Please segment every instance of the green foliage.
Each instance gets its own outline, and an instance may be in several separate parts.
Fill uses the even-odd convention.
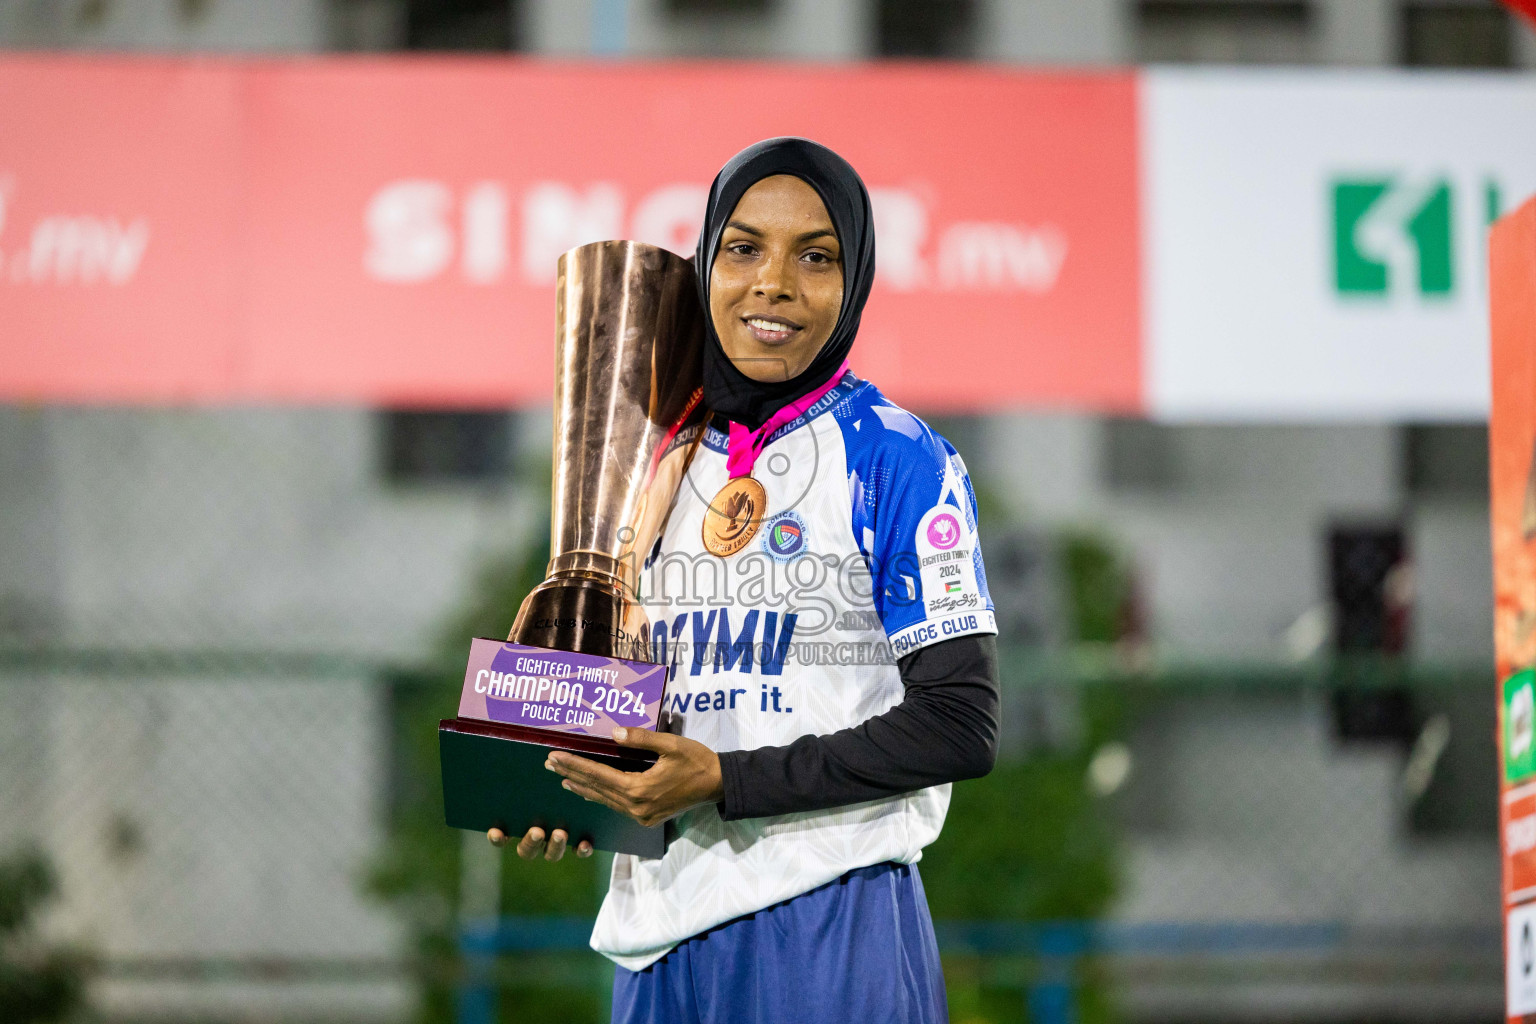
[[[1084,787],[1087,758],[1077,751],[1069,755],[1047,754],[999,766],[985,779],[957,785],[943,835],[926,853],[921,868],[933,915],[938,918],[1047,921],[1093,919],[1105,911],[1114,892],[1113,844],[1107,821]]]
[[[610,973],[605,970],[601,983],[574,984],[564,987],[513,983],[500,986],[499,1016],[505,1021],[539,1020],[544,1021],[558,1021],[562,1024],[598,1024],[609,1021],[610,998],[606,990]],[[587,954],[594,959],[598,954]]]
[[[87,961],[78,952],[45,948],[32,937],[30,927],[37,909],[56,894],[56,879],[46,860],[37,853],[22,853],[0,861],[0,1020],[12,1024],[36,1024],[63,1019],[80,1004]]]
[[[1069,530],[1059,540],[1069,616],[1070,639],[1082,643],[1110,643],[1121,639],[1125,631],[1127,610],[1131,596],[1129,576],[1123,563],[1108,542],[1093,533]]]
[[[1092,753],[1121,731],[1122,702],[1110,693],[1082,694],[1084,725],[1080,740],[1068,749],[1038,750],[1021,759],[1001,762],[987,778],[956,784],[942,836],[926,850],[920,868],[933,916],[938,920],[1092,921],[1106,913],[1115,895],[1118,875],[1113,827],[1104,805],[1090,793],[1085,780]],[[959,1024],[995,1024],[1028,1020],[1024,986],[1039,964],[1027,961],[1006,984],[998,983],[998,969],[972,957],[946,958],[946,978],[952,1019]],[[1092,1024],[1115,1020],[1105,986],[1087,963],[1077,967],[1074,993],[1079,1021]]]
[[[931,910],[936,920],[1092,921],[1106,914],[1116,893],[1118,870],[1114,826],[1106,808],[1087,786],[1088,766],[1097,750],[1122,735],[1126,710],[1123,695],[1107,690],[1080,690],[1059,695],[1078,702],[1080,728],[1068,743],[1031,750],[1020,758],[1001,761],[986,778],[956,784],[942,836],[926,851],[920,867]],[[1130,586],[1124,562],[1107,542],[1093,534],[1070,530],[1059,538],[1069,642],[1110,643],[1123,637]],[[973,957],[947,957],[946,978],[952,1019],[958,1024],[997,1024],[1027,1020],[1025,987],[1040,965],[1025,958],[1013,968]],[[1115,1020],[1106,985],[1091,963],[1078,964],[1073,987],[1077,1019],[1088,1024]],[[1024,698],[1029,680],[1005,680],[1004,700]]]
[[[1116,872],[1112,823],[1103,804],[1090,793],[1085,780],[1092,753],[1121,732],[1122,702],[1106,691],[1082,694],[1083,728],[1078,742],[1063,750],[1038,750],[1019,760],[1001,761],[986,778],[956,784],[943,835],[925,853],[921,869],[933,916],[942,919],[1049,921],[1096,919],[1107,910],[1115,894]]]
[[[999,974],[1008,975],[1011,983],[1016,975],[1031,976],[1033,972],[1027,967],[1020,971],[1014,964],[989,971],[986,962],[976,957],[945,959],[945,974],[951,1024],[998,1024],[1032,1021],[1027,1008],[1028,997],[1018,984],[1000,984],[991,977]],[[1074,1024],[1108,1024],[1118,1019],[1108,999],[1108,984],[1097,965],[1081,964],[1074,974]]]

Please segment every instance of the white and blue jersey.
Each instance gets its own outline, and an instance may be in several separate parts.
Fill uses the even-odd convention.
[[[997,632],[977,538],[975,497],[960,455],[921,420],[886,400],[875,386],[849,373],[815,405],[772,435],[752,470],[768,496],[762,524],[747,546],[723,560],[705,551],[701,530],[707,504],[727,482],[725,432],[707,427],[661,537],[640,575],[642,604],[651,624],[652,655],[671,667],[665,704],[669,730],[721,751],[786,745],[803,736],[828,734],[856,726],[900,703],[904,692],[895,659],[947,638]],[[675,833],[663,858],[615,857],[610,886],[592,936],[592,947],[628,970],[641,970],[693,935],[822,886],[853,869],[888,861],[913,864],[942,828],[951,788],[943,784],[899,796],[820,811],[724,822],[714,804],[693,808],[668,825]]]

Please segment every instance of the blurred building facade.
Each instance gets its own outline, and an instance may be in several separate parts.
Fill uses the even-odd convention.
[[[481,50],[512,50],[553,56],[702,57],[827,60],[903,57],[991,61],[1052,66],[1096,66],[1146,62],[1186,62],[1379,66],[1536,67],[1536,40],[1491,0],[241,0],[7,0],[0,4],[0,44],[11,47],[165,51]]]
[[[303,955],[362,967],[363,977],[278,987],[255,981],[117,981],[112,1005],[133,1012],[221,1013],[264,999],[275,1011],[344,1006],[357,1016],[400,1013],[410,989],[366,972],[400,954],[399,930],[359,892],[358,876],[383,828],[388,724],[368,664],[424,658],[481,564],[538,536],[544,513],[511,474],[548,447],[547,413],[402,413],[364,409],[128,409],[3,407],[0,426],[0,636],[18,648],[174,655],[182,669],[131,688],[74,666],[63,699],[38,688],[65,672],[52,662],[11,672],[0,734],[29,767],[0,786],[0,842],[40,834],[60,859],[69,899],[62,923],[124,959]],[[1329,532],[1359,524],[1400,530],[1412,570],[1407,654],[1425,665],[1492,670],[1485,436],[1477,423],[1157,424],[1062,412],[1023,411],[953,423],[956,443],[1011,516],[984,533],[1095,527],[1130,557],[1153,651],[1176,662],[1289,670],[1326,658],[1338,610],[1330,597]],[[0,47],[88,50],[278,52],[437,50],[510,51],[561,57],[970,60],[1049,67],[1178,62],[1536,69],[1536,36],[1494,4],[1458,0],[436,0],[0,0]],[[1263,697],[1172,700],[1129,739],[1131,771],[1124,788],[1127,880],[1115,917],[1122,922],[1335,922],[1364,929],[1497,932],[1492,693],[1438,695],[1386,740],[1349,738],[1326,691],[1296,686]],[[1127,986],[1126,1004],[1139,1019],[1472,1019],[1498,1013],[1500,993],[1480,961],[1466,981],[1432,979],[1417,988],[1353,979]],[[274,700],[270,682],[198,671],[194,656],[203,651],[268,653],[301,659]],[[275,763],[293,800],[244,799],[249,774]],[[1422,783],[1413,782],[1431,722],[1449,723]],[[1488,804],[1425,819],[1415,803],[1438,784],[1443,805]],[[253,831],[297,836],[281,856],[240,837]]]

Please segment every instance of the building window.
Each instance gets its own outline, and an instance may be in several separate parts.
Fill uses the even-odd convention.
[[[1328,558],[1333,615],[1335,651],[1342,654],[1374,653],[1397,655],[1406,651],[1413,592],[1404,530],[1397,522],[1371,525],[1339,524],[1329,529]]]
[[[976,53],[977,4],[972,0],[880,0],[877,15],[878,52],[880,56],[963,59],[974,57]]]
[[[1407,3],[1402,10],[1402,64],[1415,67],[1482,68],[1508,68],[1514,66],[1511,16],[1507,10],[1493,2],[1457,2],[1425,3]]]
[[[1267,2],[1234,2],[1230,0],[1143,0],[1136,6],[1138,59],[1146,63],[1259,63],[1282,64],[1309,63],[1316,59],[1313,10],[1309,3],[1278,0]]]
[[[663,52],[669,55],[713,58],[770,59],[782,57],[782,40],[774,22],[778,0],[661,0],[660,7],[667,19]],[[621,0],[605,0],[618,5]]]
[[[1342,524],[1331,527],[1327,542],[1334,652],[1341,656],[1394,658],[1406,653],[1413,602],[1412,577],[1404,531],[1396,522],[1372,525]],[[1385,742],[1410,747],[1424,721],[1410,689],[1393,681],[1380,686],[1354,680],[1336,688],[1331,694],[1336,738],[1346,742]]]
[[[515,6],[513,0],[408,0],[406,19],[406,48],[416,50],[461,51],[505,51],[517,48],[519,40],[515,38]]]
[[[384,476],[394,483],[499,482],[510,479],[513,451],[513,417],[502,412],[423,411],[385,411],[380,414],[383,437]]]
[[[1417,424],[1404,428],[1402,448],[1404,488],[1409,494],[1418,497],[1445,497],[1487,499],[1489,483],[1489,443],[1486,425],[1478,424]]]

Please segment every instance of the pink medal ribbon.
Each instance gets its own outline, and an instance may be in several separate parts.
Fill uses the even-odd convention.
[[[804,413],[838,384],[850,368],[847,359],[824,385],[779,409],[759,428],[754,430],[730,421],[727,450],[727,470],[730,479],[750,475],[758,456],[769,439],[776,430]]]

